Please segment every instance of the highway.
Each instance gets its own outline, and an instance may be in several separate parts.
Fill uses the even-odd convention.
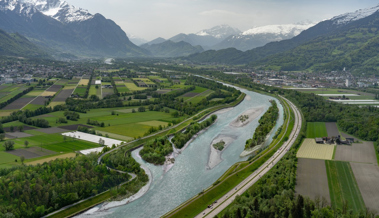
[[[295,116],[295,120],[294,127],[290,135],[288,140],[280,147],[276,153],[259,168],[253,173],[239,184],[233,189],[223,196],[213,204],[211,208],[206,209],[196,216],[198,218],[206,217],[213,218],[233,202],[236,197],[237,196],[241,195],[254,184],[274,166],[278,163],[278,162],[289,150],[296,140],[299,134],[301,129],[302,119],[301,115],[299,111],[295,105],[287,99],[281,96],[280,97],[282,98],[289,104],[294,112]]]

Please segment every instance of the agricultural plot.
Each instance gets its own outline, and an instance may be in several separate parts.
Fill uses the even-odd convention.
[[[27,133],[21,132],[9,132],[4,135],[8,138],[23,138],[32,136],[32,135]]]
[[[36,98],[29,104],[39,105],[43,106],[44,105],[46,104],[44,103],[48,101],[48,98],[46,97],[40,96]]]
[[[192,104],[196,104],[200,102],[214,91],[210,90],[207,90],[193,97],[186,99],[185,98],[185,102],[191,102]]]
[[[86,92],[87,88],[88,87],[79,87],[79,86],[75,89],[74,94],[75,94],[83,96]],[[95,87],[93,87],[91,85],[90,91],[91,93],[92,88],[95,88],[92,90],[96,91]]]
[[[81,79],[79,83],[78,84],[79,86],[83,86],[81,85],[86,86],[87,86],[89,82],[89,79]]]
[[[67,98],[69,98],[74,90],[72,89],[66,89],[68,90],[63,90],[54,98],[52,102],[65,102]]]
[[[61,155],[45,158],[40,160],[39,160],[28,162],[25,164],[30,165],[35,165],[42,164],[46,162],[49,162],[54,160],[59,159],[71,158],[76,157],[76,153],[69,153]]]
[[[106,97],[105,96],[114,94],[114,89],[112,88],[102,88],[102,98]]]
[[[321,199],[324,198],[330,203],[330,196],[329,192],[328,179],[326,170],[325,161],[321,160],[307,159],[299,158],[298,163],[296,181],[296,185],[295,189],[296,193],[301,195],[306,196],[313,200],[317,198]]]
[[[360,143],[354,143],[350,146],[346,145],[338,145],[336,150],[335,159],[335,160],[344,161],[355,162],[366,163],[370,163],[377,164],[377,160],[374,147],[373,142],[364,142]]]
[[[141,122],[137,123],[140,124],[150,126],[156,127],[163,126],[161,127],[166,126],[167,126],[167,124],[169,123],[155,120],[153,121]]]
[[[371,164],[354,163],[350,163],[352,169],[356,179],[359,188],[365,204],[369,209],[376,210],[377,210],[378,213],[379,203],[379,188],[378,184],[379,180],[379,167]]]
[[[18,110],[23,108],[24,107],[35,98],[31,97],[29,98],[20,98],[16,100],[2,109],[6,110]]]
[[[155,91],[159,94],[164,94],[168,93],[172,91],[171,89],[162,89]]]
[[[19,149],[11,151],[7,151],[7,153],[14,155],[19,157],[24,156],[26,160],[27,159],[38,158],[38,157],[45,156],[49,155],[56,154],[56,152],[41,148],[33,147],[34,148],[23,149]]]
[[[308,158],[315,159],[332,160],[334,151],[335,145],[323,144],[317,144],[314,139],[307,139],[309,138],[305,139],[304,140],[297,154],[297,158]]]
[[[23,85],[25,84],[20,85],[10,84],[4,84],[6,85],[1,85],[0,96],[0,102],[4,102],[10,99],[28,88],[30,87]]]
[[[98,131],[95,132],[100,133],[104,136],[107,134],[109,137],[114,139],[121,140],[127,142],[125,141],[130,141],[134,139],[131,137],[120,135],[116,134],[103,131],[96,130]]]
[[[35,130],[43,133],[48,134],[60,133],[67,132],[67,130],[62,128],[54,127],[50,127],[52,128],[45,128],[37,129]]]
[[[326,123],[325,124],[326,128],[328,137],[333,137],[333,136],[335,137],[339,135],[340,135],[337,125],[335,122],[328,122]]]
[[[325,123],[323,122],[307,122],[307,129],[306,138],[325,137],[329,135],[328,134]]]
[[[330,198],[333,206],[336,208],[342,208],[344,203],[347,202],[347,207],[352,210],[356,212],[365,211],[365,204],[364,202],[356,181],[351,167],[348,162],[330,161],[326,161],[326,169],[328,177],[328,181],[330,194]]]

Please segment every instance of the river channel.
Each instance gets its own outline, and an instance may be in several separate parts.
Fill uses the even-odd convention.
[[[245,160],[249,157],[240,158],[240,154],[244,149],[245,141],[252,137],[257,126],[260,118],[271,105],[269,101],[272,97],[241,89],[239,89],[246,94],[245,100],[240,104],[232,109],[216,112],[218,119],[208,130],[200,135],[194,140],[189,145],[176,159],[175,164],[167,173],[163,172],[162,166],[157,166],[144,162],[138,155],[139,150],[134,151],[132,154],[135,159],[150,170],[153,178],[149,190],[140,198],[128,204],[100,212],[87,213],[78,217],[110,217],[114,218],[135,217],[142,218],[159,217],[163,215],[211,185],[229,168],[235,163],[241,161]],[[214,138],[221,134],[231,136],[236,139],[223,151],[222,156],[223,161],[211,170],[207,167],[210,150],[210,144]],[[229,124],[248,109],[264,107],[264,112],[257,118],[245,126],[236,128],[229,125]],[[283,123],[283,106],[277,101],[280,113],[279,119],[266,144],[270,143],[275,132]],[[96,212],[96,207],[91,210]]]

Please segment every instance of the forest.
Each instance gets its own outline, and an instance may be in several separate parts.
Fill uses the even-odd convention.
[[[139,153],[144,160],[150,163],[160,165],[164,164],[165,160],[165,156],[173,152],[173,148],[166,135],[163,137],[157,138],[148,142],[144,144],[143,148]]]
[[[65,206],[86,198],[97,194],[116,186],[124,182],[128,181],[130,175],[108,170],[105,164],[97,165],[97,155],[90,155],[67,159],[59,159],[35,166],[22,166],[17,168],[0,170],[0,217],[40,217]],[[123,162],[134,162],[136,161],[128,155]],[[130,168],[135,171],[139,171],[139,163],[134,163],[136,168]]]
[[[261,117],[259,121],[259,125],[256,129],[252,139],[247,140],[246,142],[245,149],[253,148],[254,147],[263,143],[264,142],[266,137],[274,127],[276,123],[279,116],[279,109],[278,109],[276,101],[272,100],[271,99],[271,104],[272,104],[265,114]]]
[[[212,115],[211,117],[207,119],[200,123],[196,122],[191,123],[186,129],[184,132],[179,132],[175,134],[173,139],[172,140],[176,147],[180,149],[196,134],[202,130],[208,127],[213,124],[216,120],[217,119],[217,115]]]

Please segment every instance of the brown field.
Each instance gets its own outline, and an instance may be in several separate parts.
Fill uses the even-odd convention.
[[[74,125],[60,126],[59,128],[66,130],[73,131],[78,129],[78,126],[81,126],[89,128],[94,128],[91,126],[80,124],[76,124]]]
[[[78,85],[80,86],[81,85],[87,86],[89,82],[89,79],[81,79]]]
[[[336,160],[352,162],[369,163],[377,164],[377,160],[374,147],[373,142],[365,142],[361,143],[355,143],[350,146],[346,145],[338,145],[336,150],[335,159]]]
[[[172,91],[171,89],[163,89],[155,91],[160,94],[165,94]]]
[[[66,99],[71,96],[71,95],[74,90],[75,89],[69,89],[65,90],[62,90],[53,100],[53,102],[65,102]]]
[[[44,91],[40,96],[46,97],[47,96],[52,96],[56,94],[56,92],[48,91]]]
[[[35,98],[32,97],[30,98],[20,98],[8,105],[4,108],[2,109],[5,110],[13,110],[20,109],[27,105],[27,104]]]
[[[29,130],[33,130],[37,128],[29,126],[24,125],[23,131],[24,129],[24,131]],[[10,129],[10,127],[4,127],[4,131],[7,132],[11,132]],[[17,132],[19,130],[16,128],[15,127],[14,132]]]
[[[8,153],[19,157],[24,156],[26,160],[27,159],[37,158],[43,156],[49,155],[56,154],[56,152],[45,149],[37,147],[31,147],[33,148],[19,149],[11,151],[7,151],[7,153]]]
[[[350,163],[352,169],[355,177],[362,196],[366,206],[367,207],[371,209],[375,209],[377,213],[378,212],[379,204],[379,185],[378,187],[379,179],[379,167],[373,164],[354,163]]]
[[[325,161],[321,160],[307,159],[299,158],[298,161],[297,174],[295,192],[302,195],[306,196],[313,200],[316,198],[320,199],[325,198],[330,204],[330,196],[329,191],[328,180],[326,170]]]
[[[46,128],[36,129],[36,131],[37,131],[48,134],[60,133],[67,132],[67,130],[65,129],[60,128],[56,127],[52,127],[50,128]]]
[[[336,124],[337,123],[326,122],[325,125],[327,130],[328,136],[329,137],[335,136],[335,137],[339,135],[340,135],[338,128]]]
[[[54,92],[58,92],[62,87],[62,85],[53,85],[48,89],[45,91]]]
[[[123,84],[125,83],[121,80],[116,81],[115,79],[115,84]]]
[[[44,105],[46,100],[47,102],[48,100],[49,99],[42,96],[40,96],[36,98],[29,104],[42,105]]]
[[[6,133],[7,138],[23,138],[32,136],[33,135],[22,132],[10,132]],[[7,136],[12,136],[10,137]]]
[[[43,163],[47,162],[61,158],[61,159],[65,158],[69,158],[76,157],[76,153],[68,153],[66,154],[65,154],[57,156],[47,158],[39,160],[26,163],[26,164],[31,165],[43,164]]]
[[[310,139],[306,138],[308,139],[304,139],[303,143],[298,151],[297,156],[299,158],[307,158],[316,159],[331,160],[333,157],[334,149],[335,145],[323,144],[317,144],[314,139]]]

